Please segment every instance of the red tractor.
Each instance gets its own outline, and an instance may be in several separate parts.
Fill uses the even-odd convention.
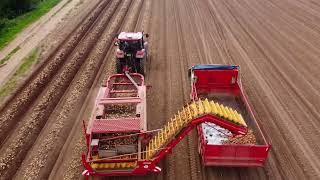
[[[148,55],[148,44],[145,39],[149,37],[149,35],[142,32],[121,32],[118,36],[116,40],[115,45],[119,47],[116,50],[116,65],[117,73],[120,74],[126,71],[129,71],[133,73],[139,73],[143,75],[145,75],[146,67],[146,63],[145,65]]]

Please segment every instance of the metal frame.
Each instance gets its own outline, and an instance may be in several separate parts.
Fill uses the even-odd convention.
[[[255,166],[263,166],[271,146],[267,141],[255,117],[246,95],[243,90],[240,75],[239,76],[240,67],[232,65],[197,65],[190,68],[191,86],[191,92],[190,96],[193,100],[197,100],[199,92],[224,92],[232,94],[238,97],[243,103],[253,123],[256,127],[256,133],[262,138],[263,144],[261,145],[212,145],[207,144],[204,139],[204,135],[201,128],[197,128],[199,137],[199,152],[202,158],[202,163],[206,166],[242,166],[246,167]],[[211,79],[212,83],[203,83],[205,79]],[[233,77],[235,82],[231,82]]]
[[[87,178],[90,176],[124,176],[145,175],[151,173],[159,173],[162,169],[156,166],[167,154],[172,152],[172,150],[193,128],[197,128],[199,135],[199,150],[204,165],[217,166],[262,166],[267,157],[270,146],[263,134],[253,114],[253,112],[243,91],[239,75],[238,76],[239,66],[210,65],[208,66],[195,66],[190,70],[191,80],[191,92],[190,97],[194,100],[198,100],[198,93],[202,91],[208,92],[215,91],[225,91],[237,95],[243,102],[254,123],[258,128],[258,132],[262,137],[264,145],[209,145],[205,143],[201,128],[198,128],[198,125],[205,122],[211,122],[226,127],[234,133],[242,134],[247,130],[243,127],[237,126],[214,115],[208,114],[194,119],[187,124],[162,148],[157,151],[151,160],[142,159],[140,155],[145,152],[139,152],[138,158],[130,161],[136,163],[135,167],[128,169],[104,169],[103,171],[95,170],[89,164],[93,161],[83,153],[82,158],[82,162],[85,170],[82,174]],[[130,74],[126,73],[111,76],[107,81],[106,87],[102,88],[102,95],[98,95],[97,104],[110,103],[141,103],[144,107],[144,115],[141,119],[141,123],[139,135],[142,140],[149,140],[146,135],[146,98],[144,80],[142,75],[138,74]],[[133,85],[138,90],[138,97],[114,98],[108,98],[111,93],[127,93],[124,91],[119,91],[109,90],[111,79],[116,77],[127,78],[132,82],[128,83],[115,83],[112,85]],[[90,134],[92,129],[89,124],[86,132],[87,144],[90,145]],[[120,160],[99,160],[99,162],[125,162],[129,160]],[[137,83],[130,77],[137,76],[141,78],[141,82]],[[205,78],[212,78],[209,83],[202,80]],[[230,155],[230,150],[238,153]],[[246,152],[254,152],[251,154],[246,154]],[[210,77],[213,73],[217,76]],[[90,121],[92,125],[94,118]]]
[[[145,175],[149,173],[158,173],[162,170],[160,168],[156,166],[167,154],[171,153],[173,148],[193,129],[197,127],[197,125],[198,125],[205,122],[209,122],[216,123],[222,121],[219,117],[209,114],[194,119],[183,128],[172,140],[167,143],[165,147],[159,150],[156,154],[153,159],[149,160],[145,160],[139,159],[137,161],[137,165],[135,168],[126,170],[122,169],[112,170],[101,172],[96,171],[90,167],[89,163],[85,160],[87,159],[84,154],[83,156],[82,154],[82,161],[85,168],[86,169],[84,173],[85,176],[126,176],[141,175]]]
[[[100,89],[96,101],[96,108],[100,105],[113,104],[139,104],[141,111],[140,117],[132,118],[123,118],[101,119],[96,119],[94,111],[87,127],[84,124],[84,129],[88,151],[82,155],[82,162],[85,168],[83,175],[87,176],[88,175],[108,176],[111,173],[97,172],[92,169],[89,164],[92,160],[90,154],[90,146],[92,133],[97,133],[130,132],[134,132],[141,133],[140,138],[144,136],[144,132],[147,130],[146,113],[146,87],[144,83],[144,78],[141,74],[135,73],[130,74],[126,72],[125,74],[114,74],[108,78]],[[101,122],[106,121],[110,123],[104,124],[111,127],[104,128],[103,126],[99,126],[97,131],[95,127],[96,122]],[[115,94],[120,94],[125,95],[127,93],[136,93],[136,97],[123,96],[119,97],[111,97]],[[121,86],[132,87],[128,90],[113,90],[117,86]],[[129,121],[134,121],[132,120],[139,121],[139,127],[132,126]],[[112,175],[122,175],[124,172],[113,172]],[[111,162],[116,160],[101,160],[101,162]],[[120,80],[120,82],[116,81],[116,79]],[[116,129],[118,126],[118,131],[115,131]],[[117,159],[116,162],[120,162]]]

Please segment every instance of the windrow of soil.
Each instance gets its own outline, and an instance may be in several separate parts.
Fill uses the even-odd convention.
[[[86,59],[88,55],[110,20],[112,13],[110,13],[113,9],[108,3],[108,6],[98,18],[98,20],[87,34],[82,40],[81,44],[79,44],[71,55],[67,60],[64,65],[58,72],[42,93],[35,101],[23,117],[18,123],[9,135],[3,144],[0,155],[1,168],[0,175],[3,177],[11,177],[15,172],[24,158],[26,153],[30,148],[34,142],[34,140],[39,134],[52,111],[57,104],[77,72]]]
[[[13,96],[5,102],[0,111],[0,143],[2,144],[4,140],[7,136],[9,132],[16,124],[22,116],[29,108],[29,107],[34,101],[38,97],[62,66],[79,43],[83,37],[90,29],[95,22],[97,18],[106,7],[110,1],[104,1],[85,19],[83,23],[79,25],[73,33],[68,37],[66,39],[58,49],[52,53],[52,54],[45,63],[34,72],[32,76],[27,80],[25,82]]]
[[[88,118],[90,118],[90,110],[86,110],[87,107],[92,105],[91,102],[93,102],[95,97],[93,93],[97,93],[97,90],[108,75],[112,74],[114,68],[115,62],[114,53],[114,49],[111,45],[108,49],[107,47],[108,52],[103,62],[100,67],[98,74],[95,75],[95,79],[91,88],[90,91],[85,93],[86,100],[78,107],[81,109],[80,113],[76,111],[70,111],[78,114],[73,125],[73,128],[66,141],[63,147],[52,171],[49,178],[57,177],[61,178],[70,179],[77,179],[77,177],[81,176],[81,154],[85,152],[85,143],[83,140],[83,131],[79,131],[79,127],[82,127],[82,122],[83,118],[87,123]],[[140,0],[138,1],[123,1],[124,5],[119,9],[118,13],[114,18],[112,27],[106,32],[106,40],[109,44],[114,39],[110,39],[108,34],[114,34],[125,30],[128,31],[132,31],[137,24],[130,21],[137,22],[138,16],[142,14],[141,10],[143,6],[146,1]],[[77,102],[76,100],[71,102]],[[69,104],[70,103],[66,103],[65,105]]]

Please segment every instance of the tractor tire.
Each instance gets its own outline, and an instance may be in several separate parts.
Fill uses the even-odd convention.
[[[140,59],[139,64],[138,70],[139,68],[138,72],[144,76],[145,76],[146,72],[146,67],[145,69],[146,63],[145,65],[146,61],[145,63],[145,58],[141,58],[143,59]]]
[[[118,59],[116,59],[116,70],[118,74],[122,74],[123,66],[122,68],[121,61]]]

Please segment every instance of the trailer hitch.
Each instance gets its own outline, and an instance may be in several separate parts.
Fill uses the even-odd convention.
[[[131,76],[130,77],[129,71],[125,71],[125,74],[127,78],[132,82],[130,83],[133,83],[137,90],[139,88],[138,85]]]

